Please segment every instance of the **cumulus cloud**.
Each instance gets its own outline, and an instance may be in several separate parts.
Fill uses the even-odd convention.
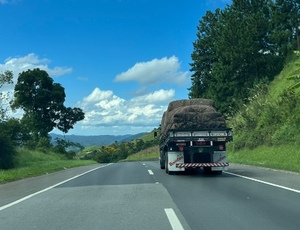
[[[77,106],[81,107],[85,113],[85,119],[80,122],[82,127],[93,129],[95,127],[112,127],[116,130],[121,127],[125,128],[129,126],[131,127],[145,127],[149,127],[156,128],[160,123],[163,112],[166,108],[166,104],[173,99],[175,92],[174,90],[159,90],[146,95],[140,96],[127,100],[119,97],[109,90],[105,91],[98,88],[95,88],[91,94],[84,98],[79,102]]]
[[[11,57],[6,59],[4,64],[0,64],[0,71],[8,70],[12,71],[16,74],[20,73],[29,69],[38,68],[47,71],[48,74],[52,77],[56,77],[72,72],[72,68],[66,67],[54,67],[53,69],[48,66],[49,62],[51,61],[45,58],[39,58],[36,54],[32,53],[31,53],[27,55],[22,57],[17,57],[11,58]]]
[[[71,72],[72,72],[72,68],[68,67],[58,67],[50,68],[49,66],[50,60],[45,58],[39,58],[36,54],[32,53],[22,57],[10,57],[5,60],[3,64],[0,63],[0,72],[3,72],[7,70],[12,71],[14,75],[14,79],[13,80],[16,84],[19,73],[26,71],[30,69],[38,68],[44,70],[52,77],[56,77],[67,74]],[[0,89],[2,90],[7,91],[12,91],[14,86],[6,86],[2,88]]]
[[[171,89],[172,90],[166,90],[160,89],[162,90],[155,91],[155,92],[140,96],[136,97],[131,100],[131,102],[136,103],[151,103],[155,102],[156,103],[160,103],[165,102],[170,100],[170,98],[173,98],[175,94],[175,90]]]
[[[178,58],[174,56],[169,58],[165,57],[161,59],[154,59],[150,61],[137,63],[132,67],[125,72],[117,75],[115,79],[116,82],[136,81],[143,85],[156,84],[164,83],[165,82],[182,86],[186,86],[189,80],[188,72],[180,72],[180,64]]]

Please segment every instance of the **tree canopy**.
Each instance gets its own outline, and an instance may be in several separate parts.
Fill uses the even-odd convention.
[[[27,129],[35,138],[48,137],[48,133],[52,131],[55,127],[65,133],[72,129],[76,122],[84,119],[84,112],[79,108],[64,107],[65,96],[66,97],[64,89],[60,84],[54,82],[47,72],[36,68],[38,69],[28,70],[20,73],[15,87],[14,96],[14,100],[12,106],[14,108],[20,108],[24,110],[24,114],[21,121]]]
[[[250,89],[260,82],[267,82],[273,79],[282,69],[288,50],[292,50],[296,47],[293,41],[297,39],[299,14],[299,1],[285,1],[279,0],[275,2],[271,0],[233,0],[231,5],[222,10],[218,9],[213,12],[208,10],[199,22],[196,41],[193,43],[194,49],[191,56],[192,57],[191,70],[193,73],[191,77],[192,85],[189,89],[189,98],[197,98],[201,97],[213,99],[217,108],[223,113],[228,114],[237,109],[248,100]],[[285,21],[279,19],[287,15],[282,12],[293,12],[286,18],[290,18]],[[294,33],[286,32],[279,35],[277,34],[283,28]]]

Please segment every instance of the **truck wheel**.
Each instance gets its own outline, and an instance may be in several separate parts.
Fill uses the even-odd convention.
[[[165,169],[165,161],[160,160],[160,167],[161,169]]]
[[[222,172],[222,170],[218,171],[212,171],[213,175],[222,175],[223,170]]]
[[[204,174],[211,174],[212,172],[211,167],[203,167]]]
[[[165,171],[168,175],[169,174],[168,165],[168,158],[166,155],[165,160]]]

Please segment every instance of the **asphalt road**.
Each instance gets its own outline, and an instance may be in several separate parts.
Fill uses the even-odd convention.
[[[229,170],[221,175],[207,175],[201,171],[191,174],[167,175],[163,170],[159,169],[159,163],[154,162],[133,162],[104,165],[95,165],[65,170],[51,174],[0,185],[0,230],[58,229],[71,230],[94,229],[146,229],[160,229],[164,230],[173,229],[179,230],[198,229],[254,229],[258,230],[299,229],[300,223],[300,175],[298,174],[239,165],[230,165]]]

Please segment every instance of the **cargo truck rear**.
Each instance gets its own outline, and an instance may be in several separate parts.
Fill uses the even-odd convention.
[[[221,172],[227,169],[229,165],[226,153],[226,144],[228,141],[232,141],[232,130],[226,126],[224,117],[216,111],[211,100],[205,99],[192,99],[190,100],[182,100],[174,101],[170,103],[167,110],[162,117],[160,142],[159,146],[160,154],[160,165],[161,169],[165,169],[167,174],[171,174],[175,172],[185,171],[189,169],[203,168],[205,171],[209,171]]]

